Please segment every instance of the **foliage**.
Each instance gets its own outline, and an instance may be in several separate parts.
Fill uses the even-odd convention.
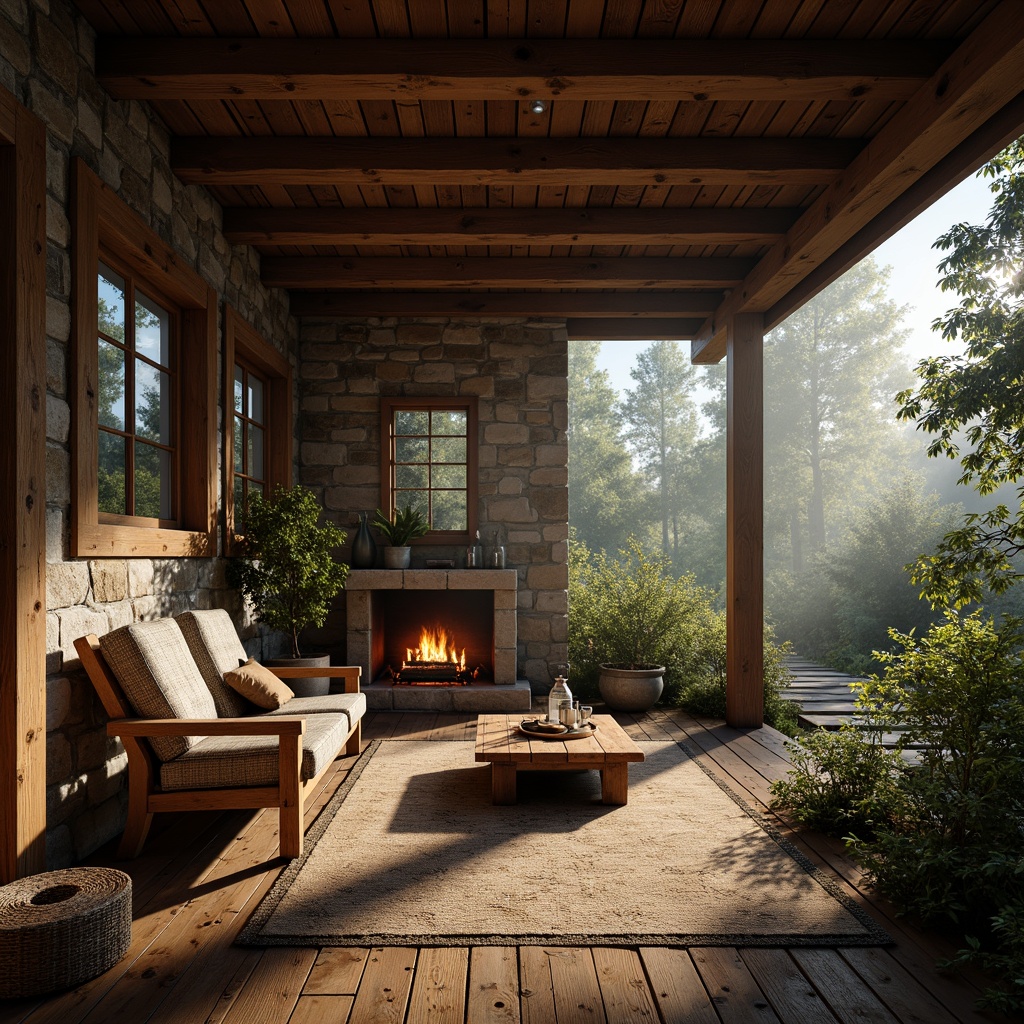
[[[1016,852],[1021,844],[1024,815],[1024,694],[1020,648],[1024,640],[1020,620],[1008,619],[998,626],[976,613],[961,617],[952,613],[921,637],[891,631],[898,650],[878,653],[886,672],[864,684],[857,704],[882,726],[904,726],[900,745],[920,747],[920,763],[901,787],[904,799],[900,820],[859,851],[881,887],[899,903],[929,919],[945,915],[969,928],[980,928],[999,909],[1011,879],[988,877],[979,869],[1001,851]]]
[[[293,657],[300,657],[298,633],[309,625],[322,626],[326,620],[332,600],[343,589],[349,566],[333,561],[332,552],[345,541],[347,534],[331,522],[319,523],[321,508],[313,492],[300,486],[289,488],[277,487],[268,499],[258,492],[250,492],[243,519],[244,557],[231,560],[228,580],[253,602],[257,620],[290,635]]]
[[[392,546],[401,547],[407,546],[411,540],[426,535],[430,529],[428,520],[421,510],[410,505],[400,508],[396,508],[390,520],[380,510],[376,510],[373,524],[384,536]]]
[[[947,340],[959,339],[966,346],[962,354],[928,358],[917,365],[918,389],[899,393],[899,419],[916,422],[918,429],[934,436],[927,454],[960,461],[960,484],[973,486],[981,495],[991,495],[1004,484],[1016,484],[1024,475],[1024,245],[1024,140],[1017,140],[978,173],[991,178],[994,201],[985,225],[955,224],[935,245],[949,254],[939,263],[942,290],[958,293],[961,302],[932,325]],[[1013,503],[1001,502],[986,511],[967,513],[960,527],[948,534],[936,553],[917,560],[913,578],[936,607],[960,607],[982,598],[984,586],[1000,594],[1023,575],[1012,557],[1024,551],[1024,487],[1017,487]]]
[[[844,836],[851,833],[862,838],[870,838],[878,826],[888,820],[898,800],[897,781],[907,768],[899,754],[882,748],[877,731],[866,731],[845,725],[838,732],[821,729],[798,736],[799,742],[787,744],[792,764],[787,778],[775,781],[771,788],[773,808],[787,810],[796,821],[829,835]]]
[[[951,961],[940,966],[957,966],[969,963],[977,964],[989,972],[992,977],[1000,979],[1000,983],[986,990],[979,1004],[980,1008],[1007,1014],[1021,1014],[1024,1010],[1024,897],[1018,896],[1001,909],[991,920],[991,944],[985,945],[975,936],[967,936],[967,948]],[[1016,859],[1013,874],[1018,881],[1024,873],[1024,856]]]
[[[781,636],[798,644],[802,656],[821,660],[841,670],[861,674],[878,668],[871,651],[887,646],[889,626],[904,632],[926,628],[936,617],[911,582],[905,566],[923,552],[932,552],[960,515],[960,506],[942,506],[935,495],[923,496],[913,479],[905,478],[858,509],[852,510],[848,531],[809,562],[806,572],[798,576],[776,571],[770,579],[769,600]]]
[[[573,341],[569,346],[568,426],[568,485],[572,500],[572,521],[576,536],[594,550],[615,550],[625,545],[628,535],[646,515],[645,482],[633,468],[631,457],[623,438],[624,423],[616,400],[618,396],[605,371],[597,369],[596,359],[601,346],[598,342]]]

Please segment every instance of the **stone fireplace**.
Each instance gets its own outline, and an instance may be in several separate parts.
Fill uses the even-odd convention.
[[[531,701],[529,682],[517,679],[517,572],[513,569],[499,570],[414,569],[406,570],[351,570],[346,585],[347,663],[362,666],[363,686],[370,709],[386,710],[497,711],[529,710]],[[430,686],[395,680],[408,651],[418,645],[421,629],[444,628],[460,651],[465,650],[467,669],[477,677],[450,683],[429,678]]]

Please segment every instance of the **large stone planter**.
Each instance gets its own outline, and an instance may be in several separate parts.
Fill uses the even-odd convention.
[[[308,678],[290,678],[282,680],[298,697],[317,696],[323,696],[329,693],[330,685],[330,678],[318,676],[312,674]],[[287,658],[265,659],[263,663],[268,667],[307,667],[312,669],[330,667],[330,655],[317,655],[303,658]]]
[[[665,666],[649,666],[633,669],[607,664],[600,665],[599,688],[602,698],[610,709],[617,711],[634,712],[646,711],[655,704],[662,694],[664,686],[663,679]]]

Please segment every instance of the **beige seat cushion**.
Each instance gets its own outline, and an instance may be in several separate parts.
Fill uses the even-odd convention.
[[[165,790],[248,787],[277,785],[279,740],[276,736],[242,737],[205,737],[175,760],[163,764],[160,770],[161,786]],[[338,754],[349,733],[348,720],[345,715],[320,714],[307,718],[303,746],[301,776],[304,782],[318,775]]]
[[[283,710],[295,695],[293,691],[269,669],[261,665],[253,659],[249,659],[245,664],[224,674],[224,682],[231,688],[257,707],[264,710]]]
[[[305,697],[295,697],[281,708],[264,712],[269,715],[300,715],[345,714],[349,721],[350,732],[367,711],[366,695],[360,692],[356,694],[342,693]]]
[[[242,717],[252,713],[253,709],[241,695],[224,684],[224,672],[237,668],[248,660],[248,656],[240,641],[230,616],[223,608],[182,613],[176,620],[215,703],[218,717],[229,718]]]
[[[134,623],[110,632],[100,639],[101,651],[137,715],[144,718],[168,719],[215,718],[217,713],[213,699],[192,657],[180,629],[172,618]],[[160,761],[169,761],[180,756],[198,744],[200,738],[191,736],[150,738],[151,747]]]

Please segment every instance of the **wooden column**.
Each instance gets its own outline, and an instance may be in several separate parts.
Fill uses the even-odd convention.
[[[763,315],[743,314],[732,317],[727,329],[727,720],[730,725],[743,728],[762,726],[763,722]]]
[[[0,884],[45,869],[46,816],[45,785],[45,699],[46,610],[45,603],[46,404],[45,361],[46,240],[45,229],[45,130],[42,123],[8,93],[0,88],[0,439],[0,627]]]

